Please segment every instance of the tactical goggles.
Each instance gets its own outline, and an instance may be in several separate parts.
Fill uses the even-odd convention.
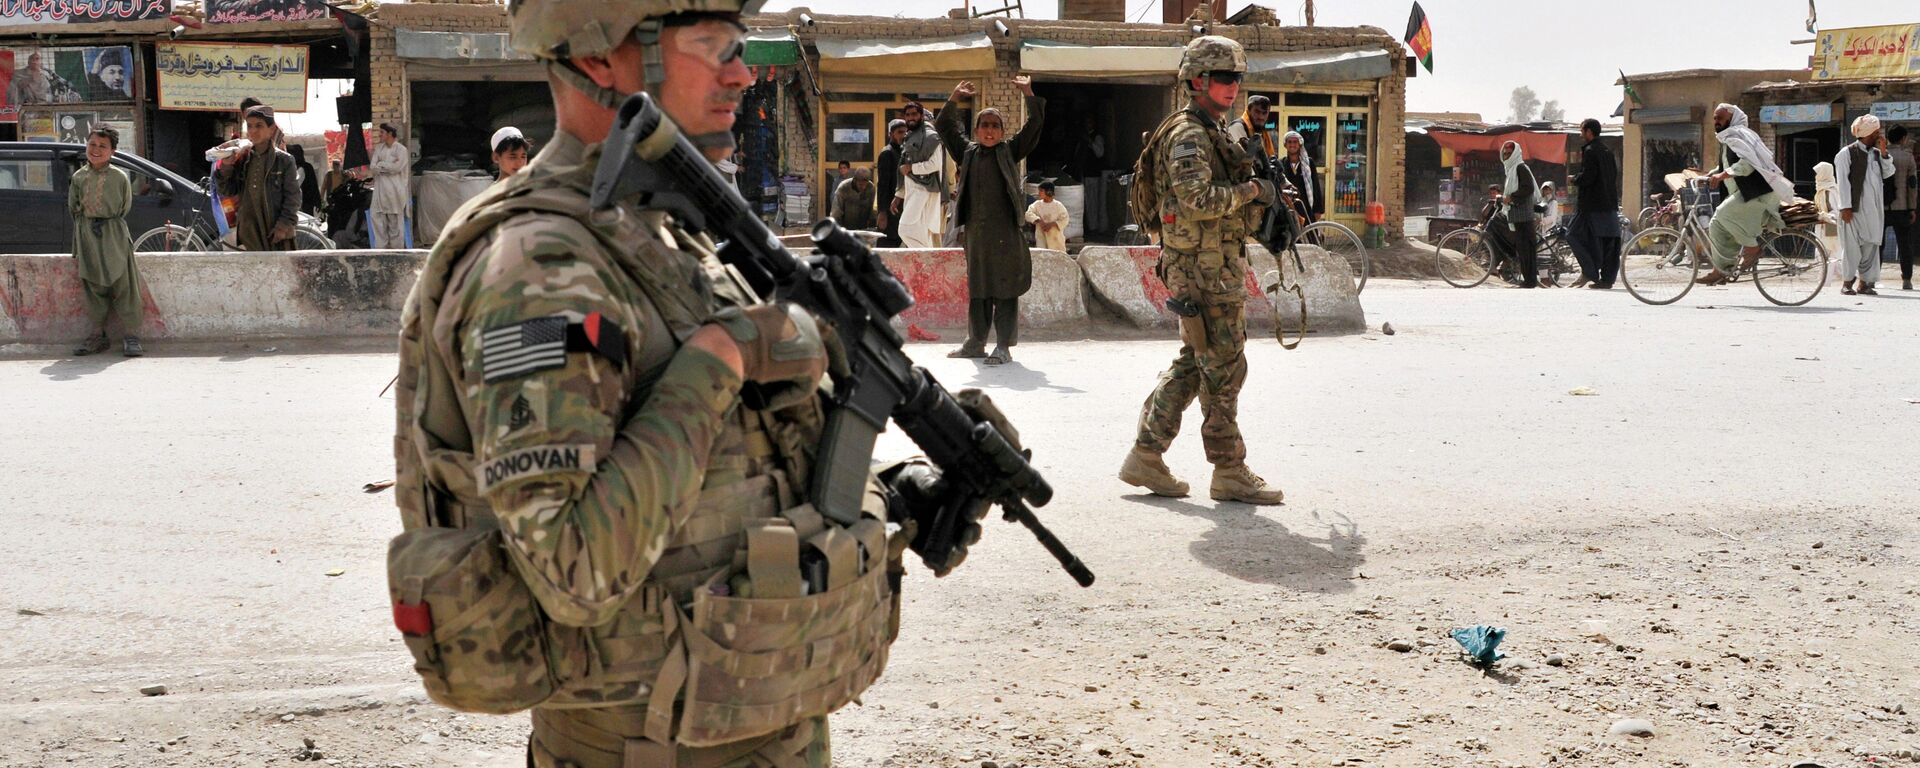
[[[1231,85],[1238,83],[1242,80],[1243,75],[1237,72],[1221,70],[1223,71],[1211,71],[1206,74],[1214,84]]]
[[[736,22],[717,19],[706,19],[698,23],[680,27],[673,44],[679,52],[691,56],[718,68],[723,67],[741,58],[744,53],[746,29]]]

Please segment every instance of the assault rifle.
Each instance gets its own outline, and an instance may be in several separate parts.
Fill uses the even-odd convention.
[[[639,93],[623,102],[594,176],[591,203],[599,211],[633,195],[643,195],[649,207],[668,209],[689,228],[710,233],[720,242],[719,259],[740,271],[760,295],[795,303],[832,326],[846,352],[849,375],[835,377],[811,487],[813,504],[823,515],[849,525],[857,520],[876,440],[890,418],[925,452],[950,490],[940,510],[917,520],[913,547],[939,576],[956,567],[971,525],[997,503],[1007,519],[1024,525],[1083,588],[1095,577],[1035,516],[1027,505],[1044,506],[1052,497],[1052,487],[988,420],[969,414],[927,371],[913,364],[890,320],[913,305],[912,295],[876,255],[829,218],[815,225],[811,233],[819,254],[803,260],[788,251],[646,93]]]

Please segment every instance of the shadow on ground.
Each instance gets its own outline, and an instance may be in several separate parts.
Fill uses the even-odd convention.
[[[965,386],[972,387],[1005,389],[1024,392],[1042,390],[1071,394],[1083,394],[1084,390],[1072,387],[1051,384],[1045,372],[1027,368],[1017,359],[1006,364],[990,366],[976,360],[977,368],[973,377]]]
[[[115,353],[63,359],[52,363],[42,368],[40,372],[54,381],[74,381],[86,376],[99,373],[111,366],[131,360],[118,354],[116,349]]]
[[[1249,582],[1275,585],[1303,592],[1335,594],[1353,591],[1359,567],[1366,562],[1366,538],[1350,518],[1334,512],[1331,520],[1316,512],[1292,527],[1305,531],[1321,531],[1318,536],[1301,533],[1260,514],[1260,507],[1232,502],[1212,502],[1211,506],[1179,499],[1133,494],[1127,499],[1210,521],[1216,526],[1189,546],[1196,560],[1221,573]]]

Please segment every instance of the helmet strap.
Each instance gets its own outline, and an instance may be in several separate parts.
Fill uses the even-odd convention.
[[[658,18],[641,22],[631,34],[641,47],[644,89],[658,95],[664,82],[664,66],[660,43],[663,25]],[[573,65],[571,60],[548,60],[548,70],[561,80],[607,109],[616,110],[631,95],[599,85]]]

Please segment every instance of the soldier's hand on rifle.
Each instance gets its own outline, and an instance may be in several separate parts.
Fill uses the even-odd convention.
[[[709,324],[722,330],[738,347],[742,379],[758,386],[760,403],[748,403],[765,410],[777,410],[812,397],[827,371],[845,369],[845,354],[832,330],[805,310],[789,302],[738,307],[728,307],[714,314]]]
[[[961,81],[954,89],[950,100],[961,101],[970,99],[977,95],[978,89],[975,83],[971,81]]]
[[[943,477],[939,468],[924,459],[915,458],[881,471],[880,477],[891,493],[889,508],[889,520],[900,525],[909,542],[908,547],[925,560],[928,553],[919,548],[926,542],[924,526],[932,525],[935,519],[954,498],[953,490]],[[942,575],[965,560],[969,547],[980,540],[983,531],[977,519],[966,521],[952,551],[945,561],[925,563]],[[983,515],[989,508],[982,504],[978,509]]]
[[[1024,75],[1019,75],[1013,78],[1012,83],[1025,96],[1030,97],[1034,96],[1034,92],[1032,88],[1032,77]]]
[[[1270,180],[1262,178],[1254,178],[1242,185],[1243,194],[1253,201],[1263,205],[1272,205],[1277,199],[1277,191],[1274,185]]]

